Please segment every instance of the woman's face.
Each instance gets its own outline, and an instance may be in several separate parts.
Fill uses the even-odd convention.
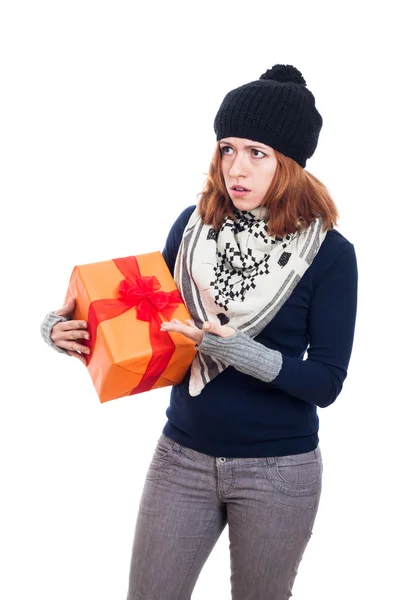
[[[272,181],[277,165],[277,160],[273,148],[261,143],[242,138],[228,137],[219,141],[221,152],[222,170],[226,188],[235,207],[240,210],[250,210],[259,207]],[[235,187],[244,187],[248,191],[236,191]]]

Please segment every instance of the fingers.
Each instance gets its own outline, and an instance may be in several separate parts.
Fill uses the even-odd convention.
[[[80,330],[88,329],[87,328],[87,322],[85,321],[74,320],[71,320],[67,321],[63,321],[56,324],[53,328],[57,328],[57,331]]]
[[[160,329],[164,330],[173,331],[186,334],[194,329],[198,332],[198,329],[193,321],[190,319],[185,320],[185,323],[183,323],[177,319],[173,319],[169,322],[163,322]]]
[[[86,346],[82,344],[77,341],[72,341],[61,339],[63,340],[57,340],[55,341],[53,340],[56,345],[61,348],[68,351],[70,350],[76,352],[81,352],[85,354],[90,354],[90,349]]]
[[[68,354],[79,359],[86,367],[87,364],[86,357],[78,352],[67,350]]]
[[[69,321],[57,323],[52,329],[51,339],[57,346],[65,350],[75,352],[81,352],[85,354],[89,354],[90,350],[87,346],[80,342],[83,340],[89,340],[90,336],[86,328],[88,324],[84,321]]]
[[[61,340],[88,339],[90,339],[90,336],[86,328],[87,326],[85,322],[73,321],[69,321],[65,322],[60,322],[54,325],[52,329],[51,339],[55,342]]]
[[[197,343],[201,343],[203,338],[204,334],[201,330],[197,328],[193,321],[189,319],[184,321],[186,322],[184,324],[177,319],[173,319],[169,322],[163,322],[161,325],[161,331],[172,332],[180,333],[189,339]]]
[[[183,324],[178,320],[173,318],[170,322],[163,322],[161,325],[161,330],[168,331],[173,331],[182,333],[186,327],[187,330],[188,326]]]
[[[53,342],[72,340],[83,340],[81,339],[90,340],[90,335],[86,330],[82,331],[83,330],[61,330],[53,328],[52,335],[51,333],[51,338]]]
[[[70,297],[65,305],[60,309],[54,312],[58,316],[63,316],[65,317],[72,313],[75,309],[75,299],[71,297]]]

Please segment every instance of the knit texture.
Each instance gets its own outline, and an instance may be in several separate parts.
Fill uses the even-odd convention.
[[[49,312],[41,323],[40,330],[42,337],[47,344],[56,351],[70,356],[67,351],[63,349],[58,347],[51,339],[51,333],[53,328],[55,324],[62,321],[64,322],[68,320],[67,318],[57,315],[53,312]]]
[[[257,80],[234,89],[225,96],[215,118],[214,129],[218,140],[228,137],[245,138],[263,143],[291,158],[303,167],[316,149],[323,120],[315,105],[315,99],[299,70],[290,65],[275,65]]]
[[[202,343],[195,347],[204,353],[210,355],[231,365],[239,371],[266,382],[270,382],[274,380],[279,373],[282,366],[282,354],[278,351],[272,350],[253,340],[243,332],[237,330],[232,336],[225,338],[216,335],[209,332],[205,332]]]

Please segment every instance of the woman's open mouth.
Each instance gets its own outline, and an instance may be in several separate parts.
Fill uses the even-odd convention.
[[[240,197],[244,196],[250,193],[252,191],[243,186],[232,186],[230,189],[232,195]]]

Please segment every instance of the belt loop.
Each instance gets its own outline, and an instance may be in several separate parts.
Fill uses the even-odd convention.
[[[275,464],[275,458],[273,457],[266,457],[267,465],[271,466]]]

